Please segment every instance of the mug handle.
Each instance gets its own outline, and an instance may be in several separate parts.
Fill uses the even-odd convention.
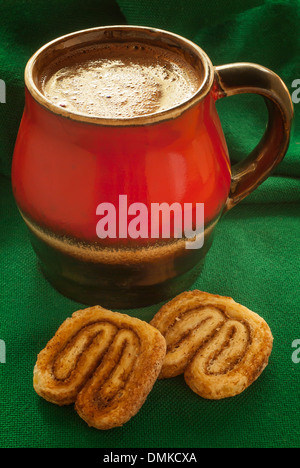
[[[215,96],[217,100],[224,97],[245,93],[254,93],[263,96],[268,110],[268,121],[266,130],[260,142],[246,158],[232,167],[231,183],[230,192],[224,209],[225,213],[247,196],[265,180],[284,157],[288,148],[294,111],[292,101],[288,89],[279,76],[265,67],[251,63],[235,63],[215,67]]]

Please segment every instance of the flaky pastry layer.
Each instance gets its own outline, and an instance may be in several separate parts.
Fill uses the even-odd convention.
[[[67,405],[75,402],[75,408],[78,413],[89,425],[99,429],[108,429],[122,425],[138,412],[146,399],[160,372],[166,351],[166,343],[159,331],[144,321],[121,313],[109,311],[98,306],[77,311],[60,326],[55,335],[39,354],[35,365],[33,382],[35,391],[45,399],[58,405]]]
[[[234,396],[241,393],[258,378],[267,365],[272,350],[273,340],[271,330],[263,318],[230,298],[195,290],[180,294],[161,308],[150,323],[160,331],[167,341],[167,351],[165,360],[159,377],[164,378],[173,377],[183,373],[186,382],[194,392],[207,399],[220,399]]]

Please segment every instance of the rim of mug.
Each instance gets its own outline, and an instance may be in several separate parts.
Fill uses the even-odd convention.
[[[214,79],[214,68],[207,54],[196,44],[190,40],[177,34],[161,29],[143,26],[127,25],[115,25],[111,26],[103,26],[81,30],[61,36],[47,43],[37,50],[27,62],[24,75],[25,85],[30,94],[40,105],[53,113],[76,121],[108,126],[124,126],[145,125],[173,119],[179,116],[202,100],[210,91],[213,85]],[[39,61],[43,54],[53,48],[61,46],[61,50],[64,50],[63,44],[68,41],[70,43],[77,38],[87,35],[99,32],[120,32],[129,30],[151,34],[155,37],[160,36],[171,39],[183,48],[194,53],[201,62],[203,69],[203,78],[199,87],[195,93],[188,99],[179,104],[165,110],[139,116],[122,118],[108,118],[71,111],[68,110],[55,104],[45,96],[39,88],[34,78],[34,73]],[[137,37],[137,41],[142,40]]]

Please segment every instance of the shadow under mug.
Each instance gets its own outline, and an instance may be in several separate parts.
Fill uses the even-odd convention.
[[[57,39],[40,48],[28,62],[25,71],[25,107],[15,147],[12,170],[12,182],[14,195],[21,214],[28,227],[32,244],[44,275],[59,292],[80,303],[122,309],[139,307],[161,302],[189,288],[199,274],[206,254],[211,245],[214,228],[219,218],[263,182],[284,157],[289,144],[293,108],[289,92],[280,78],[273,72],[259,65],[250,63],[236,63],[214,67],[205,52],[191,41],[170,32],[138,26],[110,26],[80,31]],[[109,119],[72,112],[56,105],[45,97],[41,85],[43,72],[50,61],[66,56],[78,49],[105,43],[125,43],[151,44],[176,53],[194,67],[201,81],[199,88],[191,98],[165,111],[124,119]],[[126,195],[128,205],[138,202],[150,208],[151,204],[204,204],[204,246],[198,249],[186,249],[186,238],[139,238],[133,239],[122,237],[100,239],[96,233],[98,205],[104,201],[117,207],[121,195]],[[241,162],[231,167],[228,151],[215,104],[218,99],[241,93],[255,93],[263,96],[268,110],[268,123],[263,138],[253,152]]]

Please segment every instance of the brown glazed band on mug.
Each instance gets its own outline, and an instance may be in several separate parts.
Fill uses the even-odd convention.
[[[92,305],[98,304],[110,308],[126,308],[143,306],[159,302],[176,295],[191,286],[200,273],[205,256],[211,246],[214,228],[220,217],[264,181],[285,155],[289,144],[293,107],[287,88],[276,74],[260,65],[245,63],[233,64],[214,67],[205,52],[191,41],[172,33],[152,28],[133,26],[109,26],[80,31],[57,39],[42,47],[28,62],[25,73],[26,103],[13,158],[12,181],[14,193],[20,212],[28,227],[33,247],[45,276],[57,290],[80,303]],[[106,118],[68,110],[55,104],[44,95],[41,79],[49,63],[59,58],[61,63],[67,63],[68,54],[104,45],[117,47],[126,44],[137,44],[137,48],[147,47],[174,54],[197,74],[199,85],[191,97],[164,110],[127,118]],[[204,247],[197,249],[185,249],[186,238],[129,238],[101,239],[96,234],[97,206],[104,201],[118,207],[119,195],[127,195],[128,205],[141,201],[150,211],[152,204],[177,203],[183,208],[186,204],[204,203]],[[267,129],[257,148],[242,162],[231,167],[227,147],[215,105],[219,98],[242,93],[255,93],[264,96],[269,113]]]

